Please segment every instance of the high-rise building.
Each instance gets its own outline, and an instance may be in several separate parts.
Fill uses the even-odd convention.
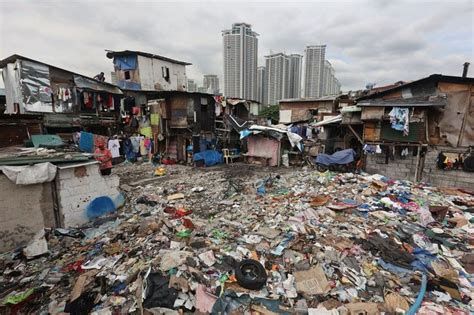
[[[188,79],[187,82],[187,91],[190,92],[197,92],[197,83],[192,79]]]
[[[256,100],[262,104],[267,104],[267,100],[266,89],[267,88],[266,83],[266,68],[263,66],[261,66],[257,68],[257,98]]]
[[[323,81],[324,82],[323,93],[322,95],[333,95],[335,91],[335,85],[334,87],[335,79],[335,71],[331,64],[328,60],[325,60],[324,68]]]
[[[337,78],[334,78],[333,87],[333,94],[337,94],[337,95],[341,93],[341,84]]]
[[[283,53],[270,54],[272,55],[265,56],[266,64],[265,70],[266,72],[266,89],[265,94],[267,103],[272,105],[277,104],[279,100],[290,98],[301,98],[301,84],[302,62],[302,56],[297,54],[287,55]]]
[[[250,24],[242,23],[234,23],[231,29],[222,31],[223,41],[224,69],[224,95],[230,97],[237,97],[255,100],[257,95],[257,69],[258,47],[258,34],[252,30]]]
[[[266,73],[267,77],[266,82],[266,87],[267,103],[271,105],[275,105],[279,103],[277,102],[282,99],[287,98],[288,94],[289,63],[289,57],[282,53],[277,53],[271,55],[265,56],[266,66]]]
[[[305,50],[305,58],[304,91],[304,97],[319,97],[323,95],[323,90],[324,86],[323,79],[324,74],[325,54],[326,45],[314,45],[310,46],[307,46]]]
[[[336,77],[335,75],[335,71],[330,62],[326,60],[325,63],[323,80],[324,82],[324,91],[323,95],[336,95],[340,94],[341,86],[341,85],[339,81]]]
[[[288,93],[287,98],[301,98],[301,86],[302,68],[302,64],[303,56],[298,54],[290,54],[289,57],[289,72]]]
[[[208,93],[214,94],[218,94],[219,92],[219,80],[217,75],[209,74],[203,76],[203,87],[205,87],[208,91]]]

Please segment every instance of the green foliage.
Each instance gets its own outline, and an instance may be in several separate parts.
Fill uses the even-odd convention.
[[[272,105],[265,107],[260,113],[259,115],[260,117],[269,118],[273,121],[278,122],[279,120],[279,105]]]

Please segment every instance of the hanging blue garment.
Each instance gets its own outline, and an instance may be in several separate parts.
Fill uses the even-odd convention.
[[[134,153],[132,143],[130,139],[125,139],[123,142],[124,148],[124,152],[127,160],[130,161],[135,161],[136,157],[136,154]]]

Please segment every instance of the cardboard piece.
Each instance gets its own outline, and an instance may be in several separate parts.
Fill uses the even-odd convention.
[[[324,272],[324,271],[320,265],[316,265],[316,266],[309,270],[305,271],[300,271],[294,272],[296,283],[297,293],[303,293],[312,295],[317,294],[323,294],[327,292],[329,288],[329,283]]]
[[[170,195],[167,198],[168,201],[180,199],[183,199],[185,197],[183,193],[178,193]]]
[[[80,275],[77,279],[71,292],[70,298],[71,302],[75,300],[80,297],[81,294],[83,293],[84,289],[88,284],[92,282],[93,278],[97,275],[99,271],[97,270],[91,270]]]
[[[216,261],[215,256],[214,258],[213,252],[214,251],[211,250],[207,251],[198,255],[198,256],[203,263],[208,267],[212,266]]]
[[[385,303],[389,311],[395,313],[399,310],[407,311],[410,307],[406,299],[397,293],[390,293],[385,296]]]
[[[189,290],[188,280],[182,277],[178,277],[174,275],[173,274],[170,278],[169,284],[169,288],[174,288],[177,290],[182,291],[186,294]]]
[[[364,303],[360,302],[358,303],[351,303],[344,305],[349,311],[349,315],[377,315],[380,313],[378,309],[378,305],[375,303]]]
[[[212,311],[213,306],[217,299],[217,297],[211,294],[206,291],[204,286],[200,284],[199,284],[196,290],[196,309],[204,313],[211,313]]]

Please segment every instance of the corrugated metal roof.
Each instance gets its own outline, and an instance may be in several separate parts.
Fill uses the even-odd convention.
[[[436,97],[414,98],[387,100],[379,99],[359,101],[356,106],[365,107],[422,107],[443,106],[447,106],[447,100],[445,97],[441,97]]]
[[[186,62],[177,60],[159,55],[144,52],[138,51],[125,50],[121,51],[117,51],[105,50],[107,51],[106,56],[111,59],[116,56],[138,55],[144,56],[145,57],[157,59],[174,63],[184,65],[193,65],[190,63]]]
[[[397,102],[373,102],[371,103],[358,103],[357,106],[364,107],[426,107],[439,106],[443,106],[447,105],[446,102],[440,103],[442,102],[426,102],[422,103],[410,102],[403,102],[405,103]]]
[[[38,63],[41,64],[57,69],[65,71],[78,76],[83,77],[87,79],[95,81],[98,85],[99,84],[119,89],[116,85],[106,82],[102,81],[99,81],[93,78],[74,72],[43,62],[26,57],[16,54],[14,54],[2,60],[0,60],[0,68],[4,68],[7,64],[15,62],[19,59]]]
[[[316,98],[301,98],[287,99],[283,99],[279,101],[279,103],[286,102],[306,102],[325,101],[333,101],[337,99],[340,95],[329,95],[325,96]]]
[[[396,90],[403,89],[410,86],[418,84],[424,81],[444,82],[451,83],[470,84],[474,84],[474,77],[468,77],[448,76],[440,74],[432,74],[432,75],[413,81],[407,82],[407,83],[395,86],[393,88],[385,89],[382,91],[359,97],[358,100],[362,100],[374,98],[379,97],[385,94],[390,93]]]

